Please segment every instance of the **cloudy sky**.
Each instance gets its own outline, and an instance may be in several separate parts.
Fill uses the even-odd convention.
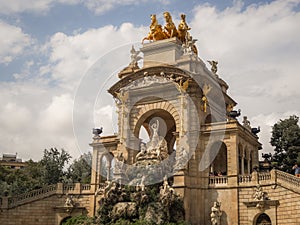
[[[20,158],[37,160],[41,158],[43,150],[51,147],[64,148],[74,157],[90,150],[88,144],[92,139],[91,128],[97,126],[103,126],[106,134],[113,134],[116,130],[113,102],[106,92],[109,86],[117,80],[117,72],[130,62],[129,51],[132,44],[139,45],[143,37],[147,35],[150,22],[150,14],[157,14],[159,22],[163,24],[162,12],[170,11],[175,21],[179,21],[181,13],[185,13],[194,38],[198,39],[197,46],[201,60],[215,59],[219,61],[219,74],[230,86],[229,93],[238,103],[243,115],[247,115],[253,126],[261,125],[262,131],[259,135],[265,151],[269,152],[273,149],[269,144],[271,126],[281,118],[285,118],[293,114],[300,115],[300,60],[300,0],[278,0],[274,1],[252,0],[238,1],[164,0],[29,0],[0,0],[0,153],[17,153]]]

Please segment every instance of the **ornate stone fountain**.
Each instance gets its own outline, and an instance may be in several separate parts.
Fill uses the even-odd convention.
[[[165,139],[158,135],[159,121],[157,120],[151,125],[152,135],[151,140],[147,143],[141,143],[140,150],[135,159],[135,163],[129,166],[122,162],[121,155],[115,164],[115,172],[119,175],[115,180],[107,182],[105,187],[97,192],[102,196],[99,201],[100,207],[98,211],[98,215],[97,224],[107,224],[121,220],[125,220],[131,222],[138,220],[145,221],[155,224],[163,224],[167,222],[176,222],[184,220],[184,212],[183,203],[181,197],[175,193],[174,189],[169,185],[168,176],[172,170],[171,161],[168,152],[167,143]],[[119,181],[121,177],[123,182]]]

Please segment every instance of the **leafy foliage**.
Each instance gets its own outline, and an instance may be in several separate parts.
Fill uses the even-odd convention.
[[[78,160],[74,160],[74,161],[70,166],[68,169],[68,177],[70,181],[74,183],[78,182],[83,183],[90,183],[91,177],[91,168],[92,156],[90,152],[82,155]]]
[[[40,161],[36,162],[30,160],[26,162],[27,166],[22,169],[11,169],[4,166],[0,166],[0,192],[2,195],[11,196],[21,194],[32,190],[37,189],[49,184],[55,184],[59,182],[65,182],[69,177],[69,181],[74,183],[76,182],[89,183],[91,176],[91,169],[89,165],[91,164],[91,154],[85,154],[71,164],[68,169],[66,168],[71,157],[65,150],[59,150],[55,148],[51,148],[50,150],[45,149],[43,157]]]
[[[43,170],[40,164],[32,161],[33,160],[31,160],[27,162],[27,167],[26,167],[22,169],[11,169],[4,166],[0,166],[0,193],[4,193],[3,194],[8,196],[20,194],[28,191],[42,187],[43,184],[41,179],[42,177]]]
[[[276,166],[280,169],[288,173],[292,173],[292,167],[296,162],[300,163],[300,128],[298,124],[300,118],[294,115],[287,119],[281,120],[275,124],[272,128],[272,136],[270,141],[271,145],[275,147],[273,157],[273,161]]]
[[[51,148],[50,150],[45,149],[44,151],[44,155],[41,161],[41,164],[44,168],[44,174],[43,179],[44,177],[44,183],[49,184],[55,184],[62,181],[63,177],[66,175],[66,171],[64,169],[66,165],[72,157],[63,149],[60,151],[55,148]]]
[[[66,220],[67,221],[61,224],[63,225],[93,225],[94,219],[90,217],[83,215],[78,215],[80,216],[73,217]]]

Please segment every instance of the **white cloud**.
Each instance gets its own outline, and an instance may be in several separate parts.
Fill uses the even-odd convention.
[[[13,75],[19,79],[15,82],[0,84],[0,111],[3,112],[0,117],[0,147],[3,152],[18,152],[20,157],[39,159],[44,148],[55,147],[59,148],[63,147],[75,157],[81,152],[90,149],[88,145],[92,136],[91,129],[96,126],[103,126],[107,134],[112,131],[111,121],[107,114],[110,108],[99,109],[108,102],[102,97],[111,83],[107,83],[101,92],[101,96],[97,97],[99,89],[104,81],[111,75],[116,81],[118,70],[123,68],[114,68],[115,62],[130,63],[130,47],[126,48],[126,52],[120,53],[113,59],[109,58],[107,68],[112,67],[116,70],[114,74],[98,73],[103,68],[93,67],[89,75],[91,83],[99,82],[95,90],[89,86],[79,93],[84,98],[81,105],[75,108],[76,114],[75,128],[76,138],[73,133],[73,107],[75,91],[83,76],[97,60],[100,57],[132,41],[140,41],[146,31],[144,27],[137,28],[127,23],[118,27],[108,26],[97,29],[93,29],[71,36],[61,33],[57,33],[51,37],[49,42],[45,44],[46,54],[49,58],[48,63],[39,66],[39,72],[44,76],[34,76],[33,80],[28,75],[31,67],[38,66],[31,61],[26,62],[22,71]],[[93,121],[93,109],[101,119]],[[94,110],[96,98],[100,101],[100,105]],[[109,104],[114,100],[110,99]]]
[[[66,4],[77,4],[81,2],[80,0],[14,0],[12,1],[0,0],[0,13],[3,14],[21,13],[24,12],[33,12],[39,14],[47,12],[54,4],[59,4],[57,3]]]
[[[300,11],[294,11],[295,7],[299,5],[299,0],[279,0],[265,4],[253,5],[249,6],[243,10],[239,1],[234,6],[219,12],[214,6],[206,5],[201,5],[194,10],[195,14],[191,22],[192,34],[199,39],[198,43],[199,53],[200,57],[204,60],[209,59],[215,59],[219,61],[219,69],[218,74],[222,78],[230,85],[229,93],[238,103],[237,107],[242,109],[242,114],[247,115],[254,127],[261,126],[261,132],[259,134],[260,140],[263,144],[263,151],[271,153],[273,148],[269,145],[271,134],[271,128],[279,119],[288,117],[293,114],[300,115],[300,109],[299,101],[300,95],[300,90],[298,86],[300,82],[300,77],[298,74],[300,67],[299,63],[297,62],[300,57],[300,31],[298,28],[300,20]]]
[[[32,80],[25,82],[0,83],[0,87],[0,135],[0,146],[1,152],[13,153],[18,152],[19,157],[26,159],[32,158],[38,161],[42,156],[42,151],[46,148],[56,147],[59,148],[64,148],[74,156],[78,156],[80,154],[77,148],[73,133],[72,124],[72,111],[73,101],[70,95],[66,94],[61,94],[62,91],[54,87],[50,87],[38,80]]]
[[[110,1],[104,0],[16,0],[10,1],[4,0],[0,0],[0,14],[7,14],[27,12],[33,12],[37,14],[46,13],[56,4],[73,5],[78,4],[82,4],[86,7],[93,12],[97,14],[103,14],[117,7],[127,5],[125,6],[132,5],[136,5],[141,4],[147,2],[146,0],[138,0],[140,1],[132,0],[108,0]],[[168,0],[153,0],[156,2],[163,4],[168,4],[171,2]]]
[[[30,46],[31,45],[33,41],[29,35],[24,33],[23,32],[21,28],[5,23],[2,21],[0,21],[0,37],[1,35],[0,44],[0,63],[4,63],[6,64],[11,62],[14,58],[23,53],[26,47]]]
[[[268,4],[252,5],[243,10],[237,5],[219,12],[215,7],[207,5],[201,5],[194,10],[195,15],[191,22],[192,32],[195,37],[199,39],[198,44],[200,57],[208,59],[215,59],[219,61],[219,74],[230,86],[230,91],[241,104],[242,100],[246,100],[242,105],[249,109],[253,104],[253,109],[252,113],[262,110],[290,110],[296,107],[294,103],[294,98],[299,99],[300,95],[300,90],[297,85],[300,81],[300,77],[297,75],[300,68],[297,61],[300,57],[300,30],[298,29],[300,18],[300,12],[293,9],[300,4],[300,0],[291,0],[287,1],[280,0],[273,1]],[[278,103],[284,103],[285,109]],[[265,99],[269,99],[268,103]]]
[[[50,72],[54,80],[58,81],[61,86],[65,88],[74,90],[74,88],[79,82],[82,76],[86,73],[88,68],[93,65],[98,58],[123,45],[129,43],[140,42],[143,36],[146,32],[145,28],[135,28],[132,24],[124,23],[119,28],[111,26],[107,26],[97,29],[91,29],[83,33],[77,34],[72,36],[68,36],[63,33],[57,33],[51,37],[51,40],[46,45],[49,52],[49,65],[44,65],[40,70]],[[129,64],[129,57],[128,62]]]
[[[108,1],[104,0],[86,0],[84,3],[85,6],[89,9],[97,14],[102,14],[120,5],[129,5],[138,4],[142,2],[147,2],[144,0],[139,1],[133,0],[112,0]]]
[[[84,4],[88,9],[92,11],[96,14],[103,14],[115,8],[122,6],[126,6],[142,4],[147,2],[147,0],[108,0],[110,1],[104,0],[85,0],[84,3]],[[152,3],[155,4],[159,4],[157,3],[164,4],[170,4],[170,0],[153,0]]]
[[[38,122],[38,127],[40,128],[40,132],[49,132],[53,134],[53,135],[66,134],[66,130],[70,131],[71,129],[72,131],[72,112],[73,100],[70,95],[66,94],[64,94],[57,96],[53,96],[52,99],[51,103],[45,109],[41,109]]]

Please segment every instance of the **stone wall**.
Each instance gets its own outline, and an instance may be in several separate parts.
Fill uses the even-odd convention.
[[[211,208],[216,201],[221,203],[221,209],[223,212],[221,218],[221,225],[229,225],[238,224],[237,205],[238,200],[237,195],[237,188],[230,189],[232,188],[219,188],[217,189],[212,189],[200,190],[202,189],[195,190],[195,189],[190,192],[191,196],[191,211],[189,217],[189,221],[193,224],[201,225],[202,224],[211,224],[211,218],[210,216],[211,212]]]
[[[63,208],[66,199],[65,195],[54,194],[54,195],[42,199],[38,199],[32,202],[12,208],[6,209],[2,209],[0,216],[0,224],[7,225],[41,225],[39,224],[48,225],[59,225],[62,219],[66,217],[79,215],[88,213],[89,205],[89,195],[82,195],[74,198],[75,203],[78,203],[78,208],[75,207],[68,212],[66,208]]]
[[[300,199],[300,185],[299,187],[300,179],[292,175],[284,173],[280,171],[271,171],[272,179],[265,181],[261,181],[259,182],[262,188],[263,192],[266,192],[269,200],[265,201],[265,206],[261,208],[256,205],[250,206],[244,203],[255,202],[253,196],[257,183],[252,185],[242,185],[239,189],[239,225],[253,225],[255,220],[259,215],[263,213],[267,214],[270,218],[273,225],[300,225],[300,207],[299,203]]]
[[[65,185],[61,184],[53,185],[26,193],[12,198],[4,197],[0,198],[1,202],[0,220],[0,224],[7,225],[59,225],[64,218],[71,217],[83,214],[92,214],[94,205],[92,201],[94,194],[90,192],[90,185],[83,185],[79,184]],[[67,198],[67,194],[72,197],[74,203],[74,207],[64,207]]]
[[[39,224],[48,225],[56,225],[56,215],[53,207],[59,206],[63,206],[65,199],[63,196],[59,196],[55,194],[49,197],[42,199],[36,200],[33,202],[18,206],[13,208],[7,209],[2,211],[0,215],[0,224],[11,225],[23,225],[27,224],[34,225],[41,225]]]

